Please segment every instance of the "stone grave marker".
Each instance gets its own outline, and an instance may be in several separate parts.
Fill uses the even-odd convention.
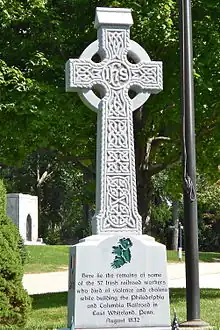
[[[29,245],[37,245],[43,243],[42,239],[38,238],[38,197],[27,194],[17,193],[11,193],[7,195],[7,213],[8,217],[12,219],[13,222],[19,229],[20,234],[24,240],[24,244]]]
[[[92,236],[86,238],[70,248],[68,306],[68,328],[83,329],[122,328],[170,329],[169,300],[166,265],[166,250],[164,245],[155,242],[154,238],[142,234],[141,216],[138,214],[137,205],[134,147],[132,112],[143,104],[152,93],[159,93],[162,89],[162,62],[152,62],[144,49],[130,39],[130,27],[133,23],[130,9],[97,7],[96,11],[95,26],[98,31],[98,40],[89,45],[79,59],[70,59],[66,64],[66,91],[71,92],[77,91],[84,103],[97,113],[97,159],[96,182],[96,211],[92,225]],[[100,62],[93,62],[95,54],[99,54]],[[130,98],[130,91],[136,92],[136,97]]]

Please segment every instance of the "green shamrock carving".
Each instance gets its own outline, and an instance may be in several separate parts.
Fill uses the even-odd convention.
[[[115,254],[115,258],[113,262],[111,263],[111,267],[115,269],[122,267],[124,264],[129,263],[130,263],[131,259],[131,253],[130,248],[133,245],[130,239],[131,238],[123,238],[121,239],[120,239],[117,246],[113,246],[112,248],[113,248],[112,254]]]

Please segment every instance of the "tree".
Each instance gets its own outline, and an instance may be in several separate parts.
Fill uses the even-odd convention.
[[[0,326],[4,326],[5,329],[14,325],[22,326],[25,324],[30,307],[30,300],[27,293],[24,289],[22,284],[24,256],[23,249],[23,244],[17,228],[6,215],[6,192],[2,181],[0,179],[0,199],[1,203],[0,210]]]
[[[0,45],[1,59],[1,103],[0,122],[7,122],[0,134],[1,140],[0,155],[3,163],[18,163],[29,153],[40,148],[55,149],[63,155],[75,157],[75,165],[87,173],[87,164],[95,164],[95,141],[96,115],[82,104],[77,95],[70,95],[64,92],[64,63],[70,58],[78,57],[88,44],[97,38],[93,23],[96,6],[112,6],[129,7],[133,9],[134,25],[132,29],[132,38],[143,46],[153,60],[162,60],[164,65],[164,91],[158,95],[152,96],[145,105],[134,113],[138,197],[140,214],[142,215],[144,231],[146,231],[154,188],[152,178],[165,169],[172,169],[179,173],[181,153],[180,130],[179,61],[178,10],[176,1],[172,0],[106,1],[85,0],[71,2],[66,0],[35,0],[30,2],[22,1],[2,1],[0,5],[3,13],[0,24],[1,38]],[[220,153],[219,146],[220,134],[219,130],[220,118],[217,114],[220,104],[218,98],[219,90],[218,73],[220,65],[220,18],[218,14],[219,1],[193,0],[193,29],[196,99],[196,120],[197,158],[199,171],[209,173],[214,179],[218,174],[217,167],[220,162]],[[90,178],[95,176],[89,168]],[[178,182],[181,186],[181,175],[179,174]]]
[[[205,175],[203,175],[198,177],[198,201],[199,199],[198,208],[198,213],[199,235],[199,245],[201,250],[206,251],[219,251],[220,245],[220,209],[219,205],[220,193],[220,182],[218,181],[214,184],[210,185]]]
[[[77,169],[73,160],[69,157],[64,157],[54,150],[50,150],[40,149],[30,155],[24,159],[22,167],[10,166],[1,166],[0,174],[4,179],[6,183],[8,192],[13,192],[17,191],[38,196],[39,224],[38,236],[43,238],[45,243],[55,244],[58,243],[73,243],[74,241],[83,237],[89,233],[91,218],[91,210],[93,207],[90,200],[94,200],[94,178],[90,179],[90,174],[88,177]]]

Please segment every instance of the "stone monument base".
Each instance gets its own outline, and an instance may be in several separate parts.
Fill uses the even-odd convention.
[[[24,241],[24,245],[46,245],[43,241],[43,239],[41,238],[38,239],[33,241],[26,241],[28,240]]]
[[[26,241],[25,240],[24,245],[29,245],[34,246],[32,245],[37,246],[45,245],[47,244],[36,241]]]
[[[123,330],[135,328],[161,330],[171,329],[170,323],[169,300],[169,294],[167,278],[166,259],[166,250],[165,246],[155,241],[153,237],[142,235],[134,235],[123,233],[120,235],[94,235],[82,240],[77,244],[70,248],[69,275],[68,308],[68,327],[74,319],[74,329],[116,329],[123,328]]]

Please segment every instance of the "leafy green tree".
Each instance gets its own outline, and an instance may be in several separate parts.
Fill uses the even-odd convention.
[[[96,115],[84,106],[76,95],[64,93],[64,63],[70,58],[77,58],[89,43],[97,38],[93,23],[96,6],[112,6],[129,7],[133,9],[134,25],[132,29],[132,38],[143,46],[153,60],[162,60],[164,67],[164,91],[150,98],[145,105],[134,113],[134,120],[139,210],[143,219],[144,231],[146,231],[154,188],[153,178],[165,169],[174,170],[176,164],[180,164],[181,150],[180,132],[179,61],[179,30],[177,1],[171,0],[101,1],[95,0],[74,1],[64,0],[34,0],[28,2],[24,0],[1,0],[0,5],[1,14],[0,23],[1,40],[0,45],[0,86],[1,90],[0,103],[1,141],[0,156],[3,163],[20,163],[30,152],[41,148],[58,150],[61,155],[74,157],[74,164],[79,169],[83,166],[82,172],[88,173],[86,167],[95,163],[95,141]],[[209,174],[213,178],[218,175],[217,167],[220,162],[220,152],[219,148],[220,132],[218,128],[220,123],[218,97],[220,90],[219,78],[220,56],[220,16],[218,12],[220,1],[193,0],[193,30],[196,103],[196,133],[198,170]],[[181,184],[181,175],[179,174],[175,183]],[[94,173],[90,172],[90,179],[94,178]]]
[[[27,293],[24,289],[22,284],[23,268],[24,257],[23,244],[17,228],[6,215],[6,192],[2,181],[0,179],[0,199],[1,203],[0,214],[0,326],[4,326],[4,329],[7,329],[14,325],[21,326],[25,324],[30,307],[30,300]]]
[[[4,179],[7,185],[8,192],[13,192],[17,191],[38,196],[39,216],[39,237],[42,237],[46,243],[54,244],[59,243],[70,243],[88,234],[90,229],[91,215],[93,205],[91,201],[94,200],[94,178],[90,179],[89,167],[85,166],[87,171],[79,171],[71,157],[64,157],[53,150],[40,149],[33,153],[24,159],[22,167],[10,166],[2,166],[0,174]]]
[[[220,251],[220,207],[219,203],[220,197],[220,188],[219,181],[214,184],[210,185],[208,181],[205,176],[200,176],[198,179],[198,206],[199,238],[199,242],[200,250],[207,251]]]

